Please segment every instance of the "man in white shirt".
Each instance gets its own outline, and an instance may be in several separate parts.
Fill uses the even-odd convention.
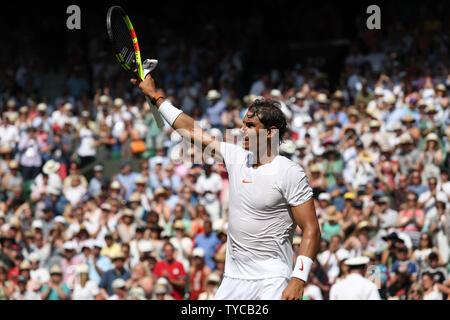
[[[216,156],[221,155],[228,171],[230,184],[229,189],[230,197],[227,250],[224,278],[214,299],[278,299],[301,300],[306,282],[315,257],[320,239],[320,231],[312,197],[312,189],[302,168],[290,160],[278,154],[279,138],[285,133],[287,124],[284,116],[276,102],[262,99],[254,101],[243,120],[243,147],[228,143],[220,142],[203,131],[194,120],[175,107],[156,91],[154,81],[150,75],[138,84],[143,93],[150,97],[168,123],[184,137],[190,139],[206,148],[214,150]],[[292,240],[297,224],[303,232],[296,265],[293,269]],[[136,80],[131,81],[137,85]]]
[[[376,284],[364,277],[366,264],[371,260],[368,257],[362,256],[346,259],[345,264],[350,267],[349,274],[346,278],[333,285],[330,290],[330,300],[381,300]]]
[[[196,191],[199,196],[199,200],[202,205],[204,205],[211,218],[213,222],[220,219],[220,204],[218,196],[220,191],[222,190],[222,179],[220,175],[212,171],[212,166],[214,162],[214,159],[210,158],[206,160],[204,167],[205,172],[198,178],[196,185]]]

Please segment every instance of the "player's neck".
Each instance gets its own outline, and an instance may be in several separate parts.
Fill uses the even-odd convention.
[[[274,151],[276,152],[271,152],[271,150],[270,145],[266,150],[265,152],[259,152],[258,150],[258,154],[256,156],[256,164],[253,164],[253,168],[257,168],[261,166],[269,163],[273,161],[274,159],[278,154],[277,150]]]

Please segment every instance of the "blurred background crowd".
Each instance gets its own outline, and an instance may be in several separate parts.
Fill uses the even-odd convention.
[[[160,62],[155,77],[165,96],[200,123],[211,135],[220,136],[228,129],[237,135],[248,106],[259,97],[278,100],[290,126],[280,149],[282,154],[303,166],[312,187],[322,234],[320,247],[305,293],[305,299],[328,300],[330,288],[349,274],[345,259],[363,255],[370,258],[365,276],[377,283],[382,299],[448,300],[450,290],[449,265],[450,199],[449,165],[450,139],[449,94],[450,84],[449,23],[439,15],[448,11],[443,3],[412,8],[393,3],[382,7],[384,17],[402,17],[378,31],[365,30],[364,9],[353,20],[337,19],[329,3],[298,20],[294,14],[282,17],[284,1],[261,4],[249,0],[250,11],[237,12],[233,20],[227,13],[220,19],[199,4],[193,5],[199,21],[186,14],[192,33],[173,17],[163,21],[141,18],[142,26],[136,25],[143,52],[151,52]],[[227,170],[213,159],[194,164],[192,150],[180,153],[181,137],[167,125],[159,130],[144,100],[114,60],[106,38],[88,32],[67,34],[63,55],[56,55],[25,19],[5,39],[21,38],[28,48],[11,40],[0,54],[0,299],[211,299],[223,277],[227,231],[228,183]],[[271,11],[277,25],[270,29],[258,13]],[[297,39],[308,42],[316,50],[294,46]],[[299,228],[292,244],[295,253],[302,239]],[[312,53],[324,59],[296,59],[296,55],[309,57]],[[54,30],[44,20],[38,31]],[[294,12],[301,12],[301,4],[289,4]],[[158,36],[147,31],[158,25]],[[342,49],[336,42],[347,36]],[[93,10],[97,18],[105,13]]]

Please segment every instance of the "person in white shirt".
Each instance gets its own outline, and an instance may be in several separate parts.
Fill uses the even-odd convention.
[[[364,277],[366,264],[371,260],[368,257],[362,256],[346,259],[345,264],[350,267],[349,273],[347,277],[333,285],[330,290],[330,300],[381,300],[376,284]]]
[[[230,203],[228,215],[228,237],[224,279],[215,296],[216,300],[241,299],[278,299],[301,300],[303,296],[303,290],[315,257],[320,239],[320,230],[315,211],[312,195],[312,189],[302,168],[292,161],[278,154],[280,142],[279,137],[283,137],[287,125],[285,117],[276,102],[263,99],[254,100],[243,120],[243,147],[229,143],[220,142],[203,131],[194,120],[175,107],[160,94],[156,90],[153,78],[149,75],[139,85],[136,80],[132,80],[155,104],[166,121],[184,137],[190,139],[206,148],[214,150],[216,156],[222,156],[229,175],[229,193]],[[302,230],[302,240],[299,250],[296,266],[293,266],[292,240],[297,224]]]
[[[89,280],[89,266],[86,264],[82,264],[77,267],[77,276],[73,290],[72,296],[72,300],[95,300],[99,293],[99,289],[97,284],[95,281]]]
[[[212,158],[206,160],[204,167],[205,172],[198,179],[196,185],[196,191],[199,196],[199,200],[200,204],[204,205],[210,216],[213,221],[217,221],[220,217],[220,204],[218,195],[222,188],[222,179],[220,175],[212,171],[212,165],[214,161]]]

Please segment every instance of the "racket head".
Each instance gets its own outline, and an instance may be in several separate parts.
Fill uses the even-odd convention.
[[[143,71],[140,50],[136,34],[130,19],[123,9],[119,6],[113,6],[108,9],[107,18],[107,32],[116,58],[122,67],[134,78],[141,80],[143,79]]]

